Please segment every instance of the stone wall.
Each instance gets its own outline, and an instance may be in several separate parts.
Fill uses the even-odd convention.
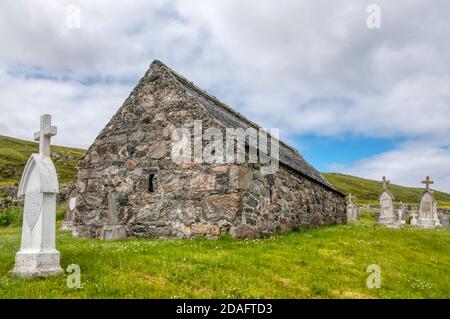
[[[108,203],[108,190],[113,189],[118,195],[119,221],[127,227],[127,235],[139,237],[164,237],[171,236],[191,238],[199,235],[216,236],[229,229],[240,207],[239,190],[235,190],[229,183],[231,166],[187,163],[182,165],[175,164],[170,158],[172,129],[190,124],[195,120],[202,120],[204,127],[216,127],[221,124],[208,117],[199,105],[178,87],[169,81],[160,79],[170,75],[161,72],[161,74],[144,77],[118,112],[97,138],[78,166],[77,205],[74,214],[75,236],[101,237],[101,229],[107,221]],[[149,174],[154,174],[154,192],[149,192]]]
[[[117,220],[124,226],[129,237],[170,237],[191,238],[199,236],[215,237],[227,232],[238,238],[253,238],[268,235],[279,231],[345,222],[345,201],[342,196],[319,185],[299,176],[287,168],[281,167],[275,178],[271,196],[267,177],[260,175],[258,166],[253,164],[242,165],[194,163],[175,164],[170,157],[172,129],[182,126],[189,128],[194,120],[202,121],[203,130],[209,127],[221,128],[225,138],[225,126],[209,115],[195,97],[189,94],[175,82],[170,80],[170,73],[154,70],[142,79],[116,114],[99,135],[78,166],[77,202],[74,214],[74,235],[98,238],[102,237],[102,227],[108,223],[108,191],[117,194]],[[149,182],[153,175],[152,188]]]
[[[234,236],[240,238],[254,238],[280,232],[296,229],[302,229],[342,223],[346,223],[345,204],[345,199],[341,196],[306,178],[301,176],[284,166],[280,166],[277,174],[273,176],[261,175],[259,169],[254,169],[252,179],[248,182],[249,187],[244,192],[243,201],[242,224],[231,231]]]

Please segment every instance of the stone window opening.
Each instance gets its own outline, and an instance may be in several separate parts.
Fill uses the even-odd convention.
[[[269,194],[270,202],[272,205],[273,199],[273,188],[275,184],[275,176],[271,174],[269,175],[267,175],[267,180],[269,187]]]
[[[153,193],[155,192],[155,182],[154,184],[155,180],[155,175],[156,174],[152,173],[150,175],[149,173],[148,186],[148,192]]]
[[[130,158],[134,155],[135,151],[135,147],[131,145],[127,145],[127,148],[126,146],[128,157]]]

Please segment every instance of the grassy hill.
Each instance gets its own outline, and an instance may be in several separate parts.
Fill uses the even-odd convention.
[[[34,142],[25,141],[0,135],[0,187],[14,184],[19,182],[24,167],[31,153],[38,152],[38,144]],[[381,185],[376,181],[334,173],[324,173],[323,176],[345,194],[351,193],[357,196],[358,203],[363,204],[371,203],[376,204],[381,190]],[[76,180],[76,171],[75,166],[77,162],[83,155],[86,150],[56,146],[51,146],[52,158],[55,164],[61,184],[65,185],[71,181]],[[417,188],[409,188],[391,184],[390,189],[398,202],[402,201],[409,204],[417,205],[423,189]],[[434,195],[440,207],[450,207],[450,195],[442,192],[435,191]]]
[[[39,152],[39,148],[38,144],[34,142],[26,141],[0,135],[0,187],[18,183],[25,165],[30,155]],[[55,164],[61,185],[65,185],[71,181],[76,180],[76,171],[75,166],[77,162],[84,154],[85,150],[80,149],[55,146],[51,146],[51,156]]]
[[[378,202],[378,197],[382,189],[382,185],[376,181],[335,173],[321,173],[324,177],[343,193],[348,194],[350,193],[356,195],[358,204],[366,204],[370,203],[375,204]],[[414,205],[417,205],[424,190],[424,188],[410,188],[392,184],[388,187],[395,197],[396,202],[402,202]],[[434,196],[440,207],[450,207],[450,194],[437,191],[434,191]]]
[[[348,224],[294,232],[258,240],[235,240],[225,236],[217,240],[204,239],[186,240],[139,239],[115,241],[104,241],[72,238],[71,233],[57,233],[57,248],[61,253],[61,265],[64,270],[71,264],[78,264],[81,270],[81,289],[69,289],[66,284],[68,273],[49,278],[31,279],[21,279],[11,276],[10,271],[13,267],[15,253],[19,250],[21,229],[17,227],[0,228],[0,298],[328,298],[450,298],[450,254],[450,229],[422,230],[408,226],[402,229],[390,229],[377,225],[373,215],[363,214],[360,221]],[[369,265],[379,265],[381,273],[381,287],[377,289],[368,289],[366,282],[371,273],[367,272]]]

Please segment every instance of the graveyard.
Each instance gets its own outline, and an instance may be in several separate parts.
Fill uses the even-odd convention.
[[[19,250],[21,227],[0,227],[0,298],[450,298],[450,279],[448,275],[450,264],[450,231],[446,229],[423,230],[408,226],[401,229],[389,229],[378,224],[373,213],[362,212],[359,220],[348,224],[288,233],[257,240],[238,240],[225,236],[216,240],[204,239],[187,240],[167,239],[132,239],[116,241],[101,241],[90,239],[74,239],[70,233],[57,232],[56,245],[61,254],[61,266],[65,271],[69,265],[75,263],[81,267],[81,289],[69,289],[66,285],[68,273],[46,278],[24,279],[11,276],[10,272],[14,265],[14,254]],[[366,285],[367,267],[372,264],[379,264],[381,268],[381,289],[369,289]]]
[[[27,160],[32,153],[38,151],[38,146],[36,142],[18,139],[0,135],[0,200],[4,199],[9,195],[6,191],[2,192],[1,189],[10,189],[20,182],[20,177]],[[380,191],[380,186],[376,181],[353,176],[335,173],[322,173],[323,176],[339,189],[342,193],[355,195],[360,205],[377,204]],[[62,188],[75,181],[77,172],[75,167],[76,163],[83,155],[85,150],[81,149],[52,145],[52,155]],[[401,202],[411,205],[417,205],[423,188],[414,188],[391,184],[390,189],[396,197],[395,203]],[[450,208],[450,194],[443,192],[435,191],[434,196],[440,207],[446,208]]]
[[[56,134],[56,128],[50,125],[50,116],[42,116],[39,135],[39,155],[35,142],[30,146],[34,152],[25,168],[17,196],[25,194],[25,213],[20,206],[0,209],[0,217],[7,213],[14,216],[0,228],[0,298],[357,298],[450,298],[450,278],[446,275],[450,264],[450,229],[437,222],[437,206],[446,207],[448,194],[431,191],[432,180],[427,176],[423,182],[425,189],[407,189],[394,185],[385,177],[380,181],[370,181],[348,177],[345,185],[359,195],[348,195],[347,223],[275,234],[264,238],[238,240],[225,233],[216,239],[204,238],[191,239],[131,238],[112,241],[74,237],[71,232],[60,232],[64,217],[71,205],[66,198],[52,195],[58,193],[57,173],[48,160],[55,147],[50,152],[50,137]],[[36,202],[36,182],[43,184],[45,196],[42,203],[49,211],[41,216],[31,214],[34,208],[27,203],[27,196]],[[380,192],[380,210],[374,210],[369,204],[366,208],[361,203],[376,203],[374,196],[358,199],[365,192],[357,190],[364,185],[366,193],[369,184]],[[410,196],[417,199],[416,206],[411,209],[420,211],[417,217],[414,213],[408,223],[404,220],[405,206],[399,205],[400,199],[406,200]],[[378,289],[370,289],[367,282],[371,264],[380,267],[381,284]],[[71,287],[67,284],[74,264],[80,269],[80,286]],[[36,244],[46,249],[37,255],[28,253],[37,240],[43,240]],[[46,171],[37,181],[33,181],[35,168]],[[56,237],[49,236],[39,237],[41,230],[46,234],[56,233]],[[343,175],[327,174],[336,180],[342,179]],[[363,182],[352,184],[348,181],[357,179]],[[420,205],[416,192],[422,193]],[[19,227],[23,221],[26,228]],[[72,170],[66,166],[65,172]],[[398,214],[397,208],[404,211]],[[40,223],[39,218],[47,219]]]
[[[364,316],[365,311],[384,313],[384,301],[403,313],[431,309],[421,304],[422,300],[450,299],[450,65],[449,19],[450,1],[381,1],[374,3],[354,0],[336,1],[201,1],[186,0],[134,1],[39,1],[1,1],[0,9],[0,303],[11,303],[14,313],[31,308],[38,313],[48,312],[45,299],[64,308],[58,314],[73,308],[91,314],[87,308],[67,305],[80,299],[102,312],[134,309],[123,304],[141,298],[146,314],[209,317],[288,317],[280,312],[303,314],[310,303],[315,315],[324,310]],[[365,299],[376,300],[359,312],[354,305]],[[26,308],[27,299],[36,305]]]

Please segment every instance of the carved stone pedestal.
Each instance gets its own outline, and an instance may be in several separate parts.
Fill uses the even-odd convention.
[[[22,277],[35,277],[55,275],[59,274],[63,272],[63,270],[60,266],[60,253],[55,250],[52,252],[38,252],[34,253],[24,252],[18,252],[16,255],[15,266],[12,272],[16,275]]]
[[[114,225],[116,226],[105,226],[103,229],[103,234],[102,239],[105,240],[114,240],[123,239],[127,238],[126,228],[124,226],[118,225]]]

